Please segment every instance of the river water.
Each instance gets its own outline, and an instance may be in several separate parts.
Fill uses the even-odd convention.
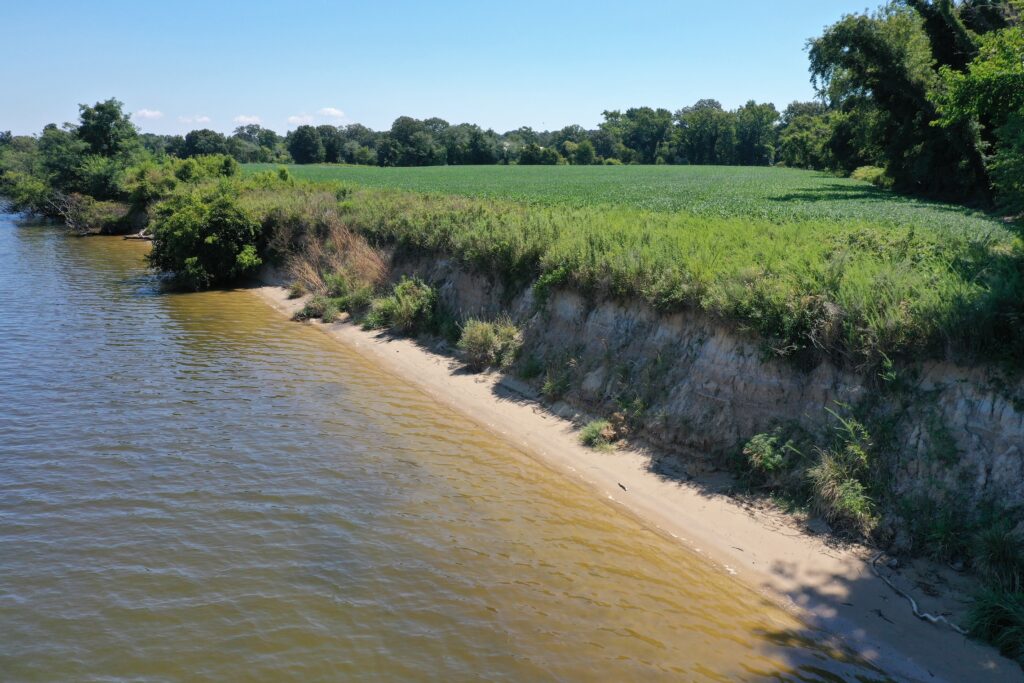
[[[879,672],[820,644],[821,636],[670,540],[371,365],[314,328],[289,322],[248,291],[164,294],[142,260],[148,245],[110,237],[72,238],[53,227],[25,224],[0,214],[0,681],[10,681],[631,680],[880,680]]]

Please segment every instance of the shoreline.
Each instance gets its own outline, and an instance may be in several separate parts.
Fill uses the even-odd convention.
[[[433,353],[411,338],[397,338],[378,331],[365,331],[342,318],[342,322],[311,324],[449,408],[509,441],[540,463],[564,475],[583,481],[591,490],[650,527],[670,537],[809,624],[837,638],[840,644],[898,679],[927,681],[962,680],[1018,681],[1024,679],[1021,668],[990,647],[960,635],[948,627],[932,625],[913,616],[910,605],[871,571],[872,550],[852,543],[839,548],[797,524],[791,517],[764,506],[747,506],[723,493],[712,493],[714,481],[701,481],[701,486],[663,478],[649,469],[649,455],[627,447],[607,454],[580,445],[575,424],[544,407],[525,383],[496,373],[472,374],[457,372],[462,364],[449,356]],[[253,290],[264,302],[290,318],[306,299],[288,299],[285,288],[264,285]],[[951,595],[928,598],[914,588],[913,577],[891,577],[916,599],[924,611],[940,614],[956,606]]]

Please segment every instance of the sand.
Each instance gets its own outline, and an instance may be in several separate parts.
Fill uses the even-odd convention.
[[[826,534],[816,534],[807,525],[764,504],[751,505],[717,492],[714,480],[684,482],[652,472],[650,455],[637,450],[594,451],[580,445],[574,423],[555,414],[535,399],[528,385],[497,373],[467,374],[457,360],[431,351],[411,339],[399,339],[342,321],[333,324],[311,323],[437,401],[496,433],[551,469],[583,481],[598,495],[699,554],[720,571],[727,572],[816,627],[828,632],[845,646],[898,679],[929,681],[1023,681],[1022,669],[990,647],[972,641],[949,628],[931,624],[914,617],[909,604],[872,573],[870,561],[877,553],[860,545],[837,546]],[[937,614],[948,612],[954,620],[963,616],[964,602],[955,573],[923,562],[895,571],[880,563],[878,569],[915,597],[923,610]],[[289,317],[303,305],[303,299],[289,300],[285,288],[268,286],[254,290],[266,301]]]

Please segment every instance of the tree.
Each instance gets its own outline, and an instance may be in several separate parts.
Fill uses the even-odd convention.
[[[533,143],[529,143],[523,147],[519,157],[518,163],[521,165],[555,165],[564,161],[557,151],[549,147],[542,147]]]
[[[151,264],[160,270],[174,273],[183,284],[195,290],[230,282],[253,272],[263,263],[259,255],[262,237],[261,223],[237,203],[236,197],[228,191],[218,190],[214,195],[202,197],[189,193],[176,197],[160,209],[153,223],[153,247],[148,257]]]
[[[323,160],[329,163],[336,163],[343,161],[342,154],[342,148],[345,141],[338,127],[327,125],[321,125],[316,128],[324,148],[324,156]]]
[[[825,105],[819,102],[793,102],[782,112],[778,134],[777,160],[789,167],[812,169],[823,169],[829,167],[828,145],[831,135],[829,113]]]
[[[321,163],[325,156],[325,150],[318,130],[310,125],[304,125],[299,127],[288,136],[287,147],[296,164]]]
[[[987,160],[990,166],[992,182],[1002,206],[1013,211],[1024,211],[1024,27],[1017,26],[994,31],[981,37],[978,53],[962,73],[946,67],[940,71],[944,84],[936,98],[942,117],[939,122],[942,126],[970,126],[974,121],[982,127],[982,136],[992,153]]]
[[[775,125],[780,116],[772,103],[758,104],[751,100],[736,111],[735,116],[736,142],[735,162],[741,165],[755,166],[772,164],[775,158],[777,135]]]
[[[447,123],[439,119],[432,119],[429,126],[424,122],[408,116],[403,116],[398,118],[393,122],[390,133],[391,140],[397,144],[398,158],[396,165],[405,166],[423,166],[444,164],[447,159],[447,151],[433,135],[432,130],[439,130],[442,124],[447,128]]]
[[[576,144],[570,163],[577,165],[590,165],[595,163],[596,159],[596,152],[593,144],[589,140],[585,139]]]
[[[10,130],[6,131],[0,131],[0,147],[10,145],[13,140],[13,136]]]
[[[41,165],[46,179],[53,188],[62,191],[77,191],[81,190],[82,165],[91,148],[89,144],[78,136],[73,128],[59,128],[54,124],[50,124],[45,127],[38,141],[38,149]]]
[[[718,101],[710,99],[702,99],[691,106],[678,111],[675,116],[678,123],[678,146],[681,152],[676,155],[690,164],[729,164],[733,162],[735,147],[735,120],[733,114],[724,110]]]
[[[76,130],[77,136],[89,145],[90,153],[108,157],[125,155],[138,148],[138,132],[128,115],[123,112],[123,104],[114,97],[90,107],[84,104],[79,105],[80,123]]]
[[[936,81],[932,53],[942,54],[945,50],[933,48],[917,14],[908,9],[893,5],[872,16],[847,15],[810,44],[811,73],[818,90],[840,111],[874,111],[874,123],[869,135],[881,150],[887,172],[898,190],[956,199],[987,198],[989,182],[976,131],[971,126],[958,124],[943,128],[934,125],[939,116],[929,94]],[[855,124],[867,118],[859,116],[846,119]]]
[[[398,166],[402,158],[403,150],[402,144],[389,135],[385,135],[379,142],[377,148],[377,164],[383,167],[387,167]]]
[[[659,145],[670,138],[672,127],[672,113],[665,109],[653,109],[649,107],[629,108],[620,121],[621,138],[624,145],[634,151],[640,163],[654,163],[656,158]]]
[[[189,132],[184,138],[183,156],[188,157],[217,154],[226,154],[228,150],[225,135],[210,129],[200,129]]]

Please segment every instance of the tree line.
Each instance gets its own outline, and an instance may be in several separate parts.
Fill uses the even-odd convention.
[[[707,99],[673,113],[665,108],[642,107],[603,112],[603,120],[595,130],[572,124],[556,131],[538,131],[526,126],[502,134],[470,123],[452,124],[440,118],[417,119],[403,115],[395,120],[388,130],[376,131],[357,123],[343,126],[303,125],[284,135],[255,124],[238,127],[230,136],[209,129],[195,130],[184,136],[141,134],[141,143],[152,152],[185,158],[210,154],[229,154],[241,162],[341,163],[387,166],[522,164],[598,164],[603,163],[768,165],[775,163],[780,139],[779,121],[784,119],[773,105],[751,101],[735,110],[726,110],[715,100]],[[796,103],[791,107],[804,108],[813,105]]]
[[[853,174],[910,193],[1024,210],[1024,0],[892,0],[873,12],[845,16],[808,43],[810,75],[819,95],[815,101],[793,102],[780,112],[773,104],[751,101],[731,111],[711,98],[674,111],[646,106],[602,112],[602,121],[592,130],[574,124],[552,132],[523,127],[502,133],[470,123],[451,124],[439,118],[398,117],[387,131],[375,131],[361,124],[301,126],[283,136],[259,125],[240,126],[229,136],[206,128],[181,136],[139,134],[116,99],[83,108],[80,125],[47,126],[40,136],[27,139],[0,133],[0,146],[39,150],[38,167],[58,186],[75,187],[97,198],[110,195],[119,162],[135,148],[153,155],[191,158],[224,153],[241,162],[340,163],[391,166],[482,164],[669,164],[780,165]],[[111,140],[100,140],[93,131],[105,121]]]

